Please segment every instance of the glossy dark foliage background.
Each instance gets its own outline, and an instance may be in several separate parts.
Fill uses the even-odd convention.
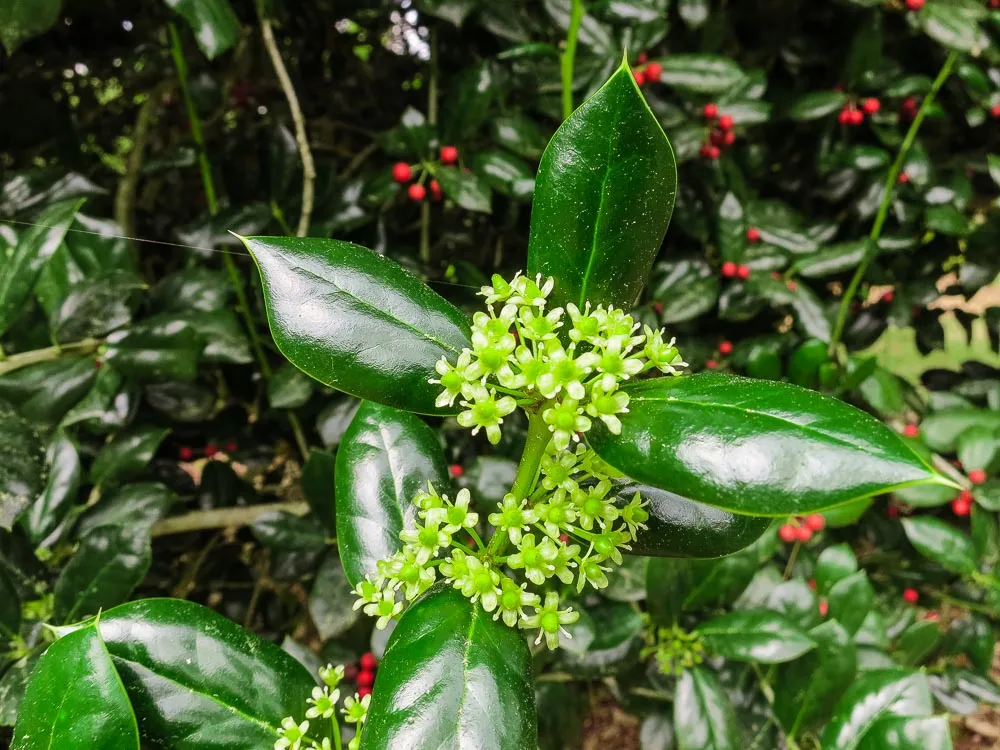
[[[576,106],[614,75],[604,97],[589,103],[611,126],[581,131],[583,161],[597,164],[612,154],[640,166],[612,181],[613,205],[586,179],[565,200],[579,212],[548,211],[562,196],[541,176],[537,194],[547,207],[530,220],[537,166],[562,119],[559,56],[569,25],[571,0],[265,1],[304,113],[317,171],[309,234],[375,250],[429,284],[435,335],[460,348],[479,284],[528,267],[563,276],[567,301],[597,295],[674,334],[692,369],[747,375],[761,381],[722,398],[774,438],[775,455],[824,457],[842,423],[876,441],[916,424],[920,433],[885,456],[847,446],[819,484],[734,473],[738,485],[759,482],[770,520],[739,514],[740,493],[714,475],[665,490],[622,482],[623,503],[638,489],[652,504],[650,527],[603,593],[572,602],[582,615],[559,653],[531,653],[514,634],[447,593],[428,599],[392,637],[351,608],[350,584],[390,548],[406,518],[405,494],[431,476],[468,488],[484,510],[510,488],[526,425],[511,417],[496,448],[432,414],[433,390],[404,367],[390,407],[357,401],[384,386],[362,367],[345,375],[318,359],[306,375],[285,361],[286,341],[270,335],[258,267],[233,235],[294,235],[304,180],[288,105],[262,42],[259,7],[248,0],[149,3],[0,0],[0,347],[9,361],[42,351],[33,364],[0,374],[0,741],[27,748],[40,730],[70,748],[86,726],[96,741],[139,734],[156,747],[207,747],[222,730],[249,748],[274,742],[270,727],[287,713],[302,714],[316,665],[386,654],[373,705],[376,711],[438,669],[453,677],[464,664],[484,665],[496,697],[475,723],[437,721],[462,712],[468,683],[441,680],[412,725],[387,711],[372,722],[372,745],[417,737],[446,745],[524,747],[536,725],[541,748],[577,747],[610,723],[620,747],[665,748],[805,748],[960,747],[1000,696],[993,659],[1000,608],[1000,445],[998,144],[1000,19],[987,0],[929,0],[918,14],[898,3],[680,0],[586,0],[572,82]],[[959,55],[907,154],[872,264],[846,319],[839,358],[827,355],[842,294],[865,255],[891,165],[919,103],[952,50]],[[544,251],[569,237],[586,237],[657,211],[677,194],[664,244],[662,217],[630,239],[635,263],[585,278]],[[782,380],[837,398],[883,422],[867,421],[844,404],[806,440],[787,437],[785,385]],[[710,657],[668,677],[644,648],[655,627],[676,625],[701,635]],[[389,174],[394,162],[436,161],[440,145],[456,145],[460,164],[438,170],[444,200],[415,204]],[[837,497],[823,531],[804,544],[782,544],[776,527],[811,494]],[[657,449],[676,452],[687,420],[667,409],[633,414],[625,433],[657,435]],[[358,341],[390,336],[386,358],[397,363],[417,346],[393,326],[400,299],[389,299],[373,329],[345,328]],[[634,66],[642,52],[663,67],[660,80],[640,87],[648,106],[619,116],[632,84],[619,68],[623,49]],[[735,121],[736,142],[715,161],[698,155],[710,132],[701,110],[710,101]],[[959,485],[977,468],[987,480],[972,487],[971,513],[955,513],[955,488],[921,479],[944,459]],[[175,25],[206,147],[193,139],[170,48]],[[873,498],[837,492],[836,473],[856,467],[897,490]],[[70,730],[45,708],[57,689],[72,682],[81,724]],[[875,96],[881,108],[855,128],[837,124],[843,106]],[[612,463],[637,459],[596,430],[593,445]],[[684,409],[713,413],[697,380]],[[376,526],[370,535],[336,527],[347,516]],[[721,275],[725,261],[748,267],[749,279]],[[49,649],[50,630],[84,621]],[[656,139],[658,122],[669,138],[678,169]],[[32,669],[48,662],[47,678],[26,688]],[[327,332],[343,324],[344,305],[323,322]],[[200,156],[207,157],[215,195],[203,183]]]

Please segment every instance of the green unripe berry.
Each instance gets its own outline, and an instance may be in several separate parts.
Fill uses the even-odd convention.
[[[555,633],[559,631],[560,625],[558,614],[555,612],[545,612],[540,619],[540,625],[541,629],[549,633]]]

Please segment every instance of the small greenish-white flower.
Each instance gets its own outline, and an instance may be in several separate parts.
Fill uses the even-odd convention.
[[[360,750],[361,733],[359,731],[348,743],[347,750]]]
[[[449,547],[451,543],[451,538],[450,534],[440,529],[437,522],[424,525],[417,524],[411,529],[406,529],[399,534],[400,540],[414,548],[417,563],[424,565],[434,557],[439,549]]]
[[[480,332],[474,332],[472,337],[476,358],[466,371],[466,375],[470,381],[484,381],[491,376],[499,378],[501,374],[508,379],[510,370],[509,357],[516,347],[516,341],[512,335],[500,342],[493,342],[489,340]],[[463,393],[467,398],[475,391],[467,389]]]
[[[563,451],[567,449],[571,441],[579,441],[579,434],[588,431],[591,426],[591,420],[583,414],[584,410],[576,399],[567,398],[557,402],[552,402],[551,406],[543,410],[542,414],[543,420],[549,427],[553,434],[553,441],[557,450]]]
[[[443,577],[454,582],[456,588],[460,587],[459,581],[467,575],[469,570],[468,562],[470,558],[463,550],[453,549],[451,556],[440,565],[440,571]]]
[[[537,594],[526,592],[526,584],[519,585],[508,576],[502,576],[501,581],[501,588],[498,608],[493,617],[494,621],[502,616],[504,623],[510,627],[515,627],[520,618],[525,618],[524,607],[537,607],[540,602],[540,598]]]
[[[514,495],[509,493],[504,496],[497,512],[491,513],[488,517],[489,523],[498,529],[506,531],[511,542],[516,545],[520,543],[523,531],[538,520],[535,510],[526,507],[526,499],[519,499]]]
[[[543,352],[536,353],[529,347],[522,345],[515,350],[513,360],[513,367],[498,373],[498,378],[501,385],[508,388],[519,389],[525,388],[529,389],[536,388],[538,379],[550,369]]]
[[[643,352],[649,362],[658,369],[667,374],[677,374],[677,368],[686,367],[687,363],[683,361],[675,345],[675,339],[671,338],[669,342],[663,342],[662,331],[650,329],[647,325],[644,330],[646,342]]]
[[[602,321],[602,334],[605,341],[621,336],[624,337],[629,337],[637,330],[639,326],[630,315],[626,314],[623,310],[615,308],[610,308],[607,312]]]
[[[541,274],[537,274],[534,280],[522,276],[516,275],[511,284],[516,293],[510,297],[510,303],[544,308],[548,296],[554,287],[554,279],[550,277],[543,281]]]
[[[377,600],[364,606],[364,611],[367,615],[378,618],[376,622],[376,629],[381,630],[386,628],[391,620],[399,615],[403,609],[403,603],[396,601],[396,595],[394,590],[387,589],[379,593]]]
[[[329,689],[333,690],[337,688],[344,677],[345,673],[345,669],[344,665],[333,666],[332,664],[328,664],[324,667],[320,667],[318,671],[320,677]]]
[[[312,750],[333,750],[332,742],[329,737],[324,737],[321,742],[317,743],[316,744],[315,740],[312,746]]]
[[[591,388],[590,399],[586,407],[586,412],[591,416],[601,419],[611,433],[617,435],[621,433],[621,422],[617,415],[628,412],[629,397],[627,393],[617,389],[617,385],[612,384],[610,388],[604,388],[606,382],[602,379],[595,382]]]
[[[599,361],[600,357],[594,352],[588,352],[576,357],[573,344],[568,351],[562,348],[558,341],[551,341],[547,353],[548,370],[540,375],[537,382],[537,388],[544,397],[551,398],[562,392],[578,401],[585,397],[586,391],[583,382]]]
[[[612,391],[619,381],[627,380],[632,376],[642,372],[644,365],[641,358],[629,355],[628,340],[626,336],[614,336],[608,340],[602,350],[596,365],[596,370],[600,375],[599,382],[603,391],[608,392]]]
[[[525,578],[538,585],[543,584],[546,578],[551,575],[554,569],[552,564],[558,556],[558,550],[550,538],[544,537],[540,543],[536,546],[534,534],[527,534],[522,537],[517,553],[510,555],[507,560],[507,565],[513,569],[524,569]]]
[[[487,437],[492,444],[498,444],[501,436],[500,425],[503,421],[503,417],[513,412],[516,407],[516,402],[511,396],[505,396],[499,399],[483,386],[479,385],[471,389],[471,401],[464,400],[460,403],[466,410],[459,413],[457,420],[460,425],[473,428],[472,433],[477,434],[483,427],[486,431]]]
[[[435,403],[437,407],[442,408],[452,405],[457,397],[463,394],[463,390],[467,388],[469,379],[465,374],[472,363],[472,352],[466,348],[459,356],[455,366],[448,362],[447,358],[443,357],[436,363],[435,369],[439,377],[430,379],[429,383],[440,385],[443,390],[437,397]]]
[[[498,274],[492,274],[491,281],[492,286],[482,286],[479,293],[486,298],[486,304],[491,305],[497,302],[502,302],[508,300],[515,292],[513,284],[517,282],[520,276],[520,272],[518,272],[510,284]]]
[[[336,707],[336,703],[340,695],[339,690],[333,690],[331,694],[329,687],[320,688],[319,686],[313,688],[311,697],[307,699],[307,703],[312,706],[306,711],[306,717],[311,719],[320,718],[330,718],[334,714]]]
[[[544,636],[548,648],[553,649],[557,648],[560,633],[571,639],[570,633],[563,626],[576,622],[579,618],[579,613],[569,608],[559,611],[559,595],[551,591],[546,593],[544,604],[536,608],[536,612],[532,615],[523,619],[520,623],[520,627],[527,629],[539,628],[539,633],[535,641],[536,645],[540,643]]]
[[[280,728],[278,730],[279,739],[274,744],[275,750],[300,750],[303,741],[309,727],[309,721],[307,720],[298,725],[292,717],[287,717],[282,720]]]
[[[586,301],[583,312],[574,303],[569,303],[566,308],[572,323],[572,327],[568,334],[571,341],[576,343],[585,342],[595,344],[599,343],[603,316],[591,313],[590,303]]]
[[[381,593],[381,586],[366,577],[358,583],[353,592],[357,598],[352,609],[356,610],[365,605],[378,601]]]
[[[642,500],[640,494],[637,490],[631,501],[626,505],[620,509],[620,516],[625,523],[629,532],[634,539],[637,534],[639,528],[646,529],[647,527],[645,523],[649,518],[649,514],[645,507],[646,503]]]
[[[561,544],[557,546],[557,556],[553,563],[553,575],[565,584],[570,585],[574,579],[574,574],[572,569],[576,567],[576,561],[580,552],[580,547],[577,545]]]
[[[579,574],[577,584],[577,591],[580,593],[588,582],[596,589],[602,589],[608,586],[609,581],[605,573],[611,569],[600,565],[603,559],[598,555],[583,557],[578,566]]]
[[[477,558],[470,556],[467,560],[468,568],[467,573],[460,580],[456,581],[456,585],[460,584],[462,594],[467,597],[473,602],[479,600],[486,611],[491,612],[496,609],[498,602],[498,589],[500,582],[500,574],[488,564],[481,561]]]
[[[613,560],[617,564],[621,566],[623,559],[620,548],[626,549],[630,549],[629,543],[632,537],[627,533],[623,533],[612,529],[608,529],[594,536],[592,543],[595,551],[603,557]]]
[[[463,488],[457,493],[454,503],[448,503],[444,507],[428,510],[426,517],[427,523],[436,525],[444,524],[442,531],[448,534],[455,534],[463,529],[474,528],[478,522],[478,513],[469,511],[471,497],[470,492],[467,488]]]
[[[567,492],[560,488],[551,494],[545,502],[539,503],[534,507],[539,520],[544,526],[546,533],[553,537],[558,537],[562,528],[570,524],[575,520],[577,515],[576,510],[570,500]]]
[[[578,490],[573,496],[573,500],[577,509],[580,526],[588,531],[593,528],[595,521],[603,528],[618,518],[619,512],[613,502],[606,498],[611,489],[611,483],[605,479],[590,487],[585,490]]]
[[[400,585],[404,586],[404,596],[407,600],[412,601],[432,585],[436,577],[436,570],[431,567],[425,567],[425,563],[419,561],[413,548],[408,545],[391,557],[386,566],[386,573],[394,582],[390,589],[398,589]]]
[[[540,342],[556,339],[557,330],[562,324],[563,308],[555,308],[547,313],[536,312],[531,308],[521,308],[518,318],[524,338]]]
[[[544,489],[552,491],[558,487],[570,492],[577,490],[578,484],[573,475],[581,470],[580,461],[583,454],[588,451],[585,445],[577,445],[575,451],[557,451],[553,443],[550,443],[546,453],[541,459],[541,483]]]
[[[365,721],[371,698],[370,694],[360,698],[357,694],[354,696],[348,696],[345,700],[343,711],[345,722],[360,724]]]

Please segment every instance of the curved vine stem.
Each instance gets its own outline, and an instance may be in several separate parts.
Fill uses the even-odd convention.
[[[905,136],[887,176],[884,194],[869,236],[869,242],[864,255],[842,298],[828,350],[831,357],[835,356],[845,326],[851,303],[868,268],[878,254],[878,241],[886,220],[895,185],[909,151],[924,119],[929,111],[939,91],[950,75],[959,53],[953,50],[946,59],[918,111]]]
[[[88,354],[97,350],[104,340],[93,338],[88,338],[80,341],[9,355],[0,360],[0,376],[34,364],[57,359],[65,355],[76,354]]]
[[[573,77],[575,57],[579,31],[583,14],[582,0],[572,0],[570,23],[567,34],[565,49],[561,56],[562,107],[564,121],[573,113]]]

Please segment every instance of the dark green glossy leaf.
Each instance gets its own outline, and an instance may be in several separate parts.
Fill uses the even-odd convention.
[[[233,290],[229,280],[221,272],[198,266],[186,269],[164,276],[150,291],[150,304],[156,312],[208,312],[224,309]]]
[[[675,736],[678,750],[738,750],[742,745],[742,738],[733,707],[714,674],[706,668],[698,667],[683,672],[677,683],[674,695],[674,720]]]
[[[838,244],[826,247],[813,254],[803,257],[795,263],[795,271],[800,275],[807,278],[820,278],[845,272],[856,267],[864,257],[868,244],[866,239]]]
[[[100,276],[89,278],[69,288],[67,296],[51,314],[49,324],[51,335],[54,341],[61,344],[77,341],[85,338],[102,336],[128,323],[131,319],[132,312],[129,300],[131,291],[142,286],[142,280],[136,275],[127,271],[111,271]]]
[[[96,379],[97,371],[92,358],[67,356],[56,360],[46,361],[17,370],[0,377],[0,399],[5,399],[16,405],[18,412],[31,422],[46,425],[56,425],[72,406],[87,393]]]
[[[528,253],[528,273],[555,277],[555,287],[550,298],[553,305],[573,302],[582,309],[584,302],[630,308],[644,284],[671,218],[677,185],[676,165],[671,147],[656,118],[650,111],[627,65],[622,65],[603,86],[565,121],[548,145],[539,166],[534,195]]]
[[[931,450],[942,453],[952,453],[956,452],[958,438],[969,428],[980,426],[992,431],[1000,430],[1000,411],[993,410],[956,408],[935,412],[926,417],[920,425],[922,439]]]
[[[969,614],[952,621],[949,625],[944,644],[945,651],[950,654],[961,653],[967,655],[973,667],[982,674],[988,674],[992,666],[993,654],[996,640],[991,625],[984,616],[977,614]]]
[[[360,403],[356,398],[346,398],[341,400],[330,403],[321,411],[316,420],[316,430],[320,434],[323,445],[328,449],[334,449],[339,445],[343,437],[359,407]]]
[[[472,159],[473,169],[489,186],[505,194],[520,198],[524,198],[530,196],[534,188],[534,172],[520,159],[503,151],[497,150],[476,153]]]
[[[877,721],[858,746],[858,750],[951,750],[952,746],[950,725],[946,716],[932,717],[886,717]]]
[[[717,240],[721,258],[725,261],[730,261],[738,263],[742,260],[746,243],[746,227],[743,209],[739,199],[730,191],[724,197],[719,206],[717,222]]]
[[[560,649],[557,653],[557,668],[578,677],[592,679],[619,674],[638,663],[642,642],[643,616],[634,606],[624,602],[602,602],[581,612],[581,620],[570,628],[573,638],[560,637]],[[589,633],[582,634],[577,626],[585,622]],[[583,610],[578,606],[573,606],[574,610]]]
[[[805,581],[794,579],[787,581],[781,581],[780,573],[778,578],[781,582],[773,588],[763,602],[751,604],[750,607],[766,605],[767,609],[781,614],[801,628],[808,628],[819,622],[818,604],[816,595]]]
[[[128,529],[135,534],[141,536],[149,533],[153,526],[165,516],[176,499],[174,492],[164,485],[156,482],[141,482],[127,485],[103,499],[80,519],[78,530],[81,535],[99,527],[116,526]]]
[[[21,311],[22,306],[29,296],[41,269],[62,243],[67,231],[83,201],[77,200],[52,204],[42,211],[35,220],[35,224],[28,228],[20,237],[12,255],[5,258],[4,271],[0,278],[0,337],[8,331]]]
[[[936,2],[931,3],[916,16],[919,25],[928,36],[946,47],[964,52],[978,51],[989,45],[989,40],[979,27],[977,21],[986,13],[985,6],[975,7],[972,3]]]
[[[880,719],[895,716],[909,717],[930,715],[933,710],[932,698],[926,676],[922,674],[903,669],[886,669],[867,672],[851,686],[836,705],[831,718],[822,735],[821,742],[824,750],[857,750],[866,736]]]
[[[225,52],[238,41],[240,34],[239,22],[230,5],[228,0],[164,0],[168,6],[185,18],[188,23],[200,49],[210,60]]]
[[[20,631],[22,619],[21,601],[16,589],[0,568],[0,644],[5,648],[13,641],[20,637]]]
[[[465,171],[456,167],[441,167],[436,170],[436,176],[445,195],[467,210],[490,214],[491,210],[491,193],[488,185],[473,173]]]
[[[74,503],[80,482],[81,470],[80,460],[76,445],[66,433],[61,430],[55,433],[48,447],[45,461],[48,473],[48,477],[45,488],[32,504],[23,521],[26,531],[33,544],[37,545],[57,527]]]
[[[128,432],[117,436],[113,441],[105,445],[92,464],[89,475],[91,482],[99,486],[105,486],[122,482],[138,474],[149,464],[160,444],[170,431],[147,426],[134,428]]]
[[[897,660],[907,666],[918,666],[935,650],[941,639],[941,632],[937,623],[929,621],[919,621],[910,625],[898,638],[895,649]]]
[[[246,364],[253,361],[250,345],[243,328],[235,312],[231,310],[219,310],[200,313],[179,313],[147,319],[147,323],[172,320],[176,323],[191,326],[199,340],[205,344],[200,354],[201,360],[234,364]]]
[[[434,366],[442,356],[454,361],[463,348],[470,345],[469,326],[462,313],[398,265],[358,245],[330,240],[256,237],[244,240],[260,268],[271,329],[280,350],[292,363],[321,382],[360,397],[408,410],[431,414],[447,411],[433,405],[440,388],[427,382],[436,375]]]
[[[708,558],[728,555],[744,548],[761,536],[772,522],[770,518],[734,514],[711,506],[689,500],[677,494],[646,485],[627,483],[616,488],[615,493],[619,503],[629,503],[637,491],[648,505],[644,508],[649,514],[645,529],[640,529],[630,551],[634,555]]]
[[[473,497],[477,502],[486,503],[500,503],[512,486],[516,478],[518,464],[515,461],[497,456],[481,456],[477,457],[474,463],[466,469],[459,480],[461,487],[468,488]]]
[[[307,708],[306,699],[316,683],[306,669],[276,645],[247,632],[228,619],[192,602],[167,599],[146,599],[103,612],[98,626],[131,700],[145,746],[175,750],[200,750],[221,743],[230,748],[270,748],[278,738],[276,728],[285,716],[303,717]]]
[[[460,72],[450,87],[450,102],[442,128],[442,135],[446,142],[453,143],[462,141],[475,133],[486,121],[490,114],[492,101],[498,92],[498,86],[495,80],[492,65],[489,60],[481,60]],[[442,179],[442,187],[448,192]],[[443,170],[438,170],[439,179],[440,175]]]
[[[588,442],[604,460],[635,479],[732,512],[780,516],[829,508],[904,485],[946,481],[933,472],[895,433],[866,414],[838,400],[787,384],[714,374],[649,380],[624,386],[631,398],[629,414],[622,415],[621,435],[613,435],[598,422],[588,435]]]
[[[443,453],[435,431],[415,415],[371,402],[363,402],[345,434],[336,458],[336,500],[338,528],[338,550],[347,578],[354,586],[367,575],[375,573],[377,561],[389,557],[401,548],[399,533],[414,523],[416,508],[411,504],[416,492],[430,481],[442,492],[448,491],[448,473]]]
[[[30,675],[34,668],[39,658],[36,654],[21,658],[8,667],[0,679],[0,726],[11,727],[15,724],[19,708],[25,694]]]
[[[755,556],[746,550],[720,559],[692,559],[657,557],[650,560],[647,571],[647,599],[651,615],[656,622],[668,626],[674,624],[682,612],[695,610],[706,605],[719,606],[731,603],[736,600],[752,580],[760,565]]]
[[[731,612],[714,618],[695,627],[693,631],[700,635],[707,650],[728,659],[768,664],[775,664],[793,660],[814,648],[816,643],[794,624],[776,612],[761,610]]]
[[[89,626],[75,631],[53,643],[39,661],[33,673],[20,708],[11,750],[33,750],[37,748],[63,748],[67,750],[124,750],[141,747],[136,719],[121,680],[116,672],[109,654],[95,627]]]
[[[4,446],[4,457],[0,465],[0,527],[9,530],[17,519],[42,490],[45,482],[45,452],[37,434],[28,422],[20,417],[6,402],[0,399],[0,445]]]
[[[951,572],[969,574],[976,570],[976,558],[974,546],[970,538],[941,519],[928,516],[916,516],[902,520],[904,530],[909,540],[919,552]]]
[[[623,559],[623,565],[616,565],[607,573],[608,581],[608,586],[602,590],[602,595],[609,599],[619,602],[635,602],[644,600],[646,596],[646,585],[649,557],[632,555]]]
[[[536,161],[540,159],[547,144],[547,139],[533,120],[521,114],[497,117],[491,121],[492,134],[494,141],[514,153],[525,158]]]
[[[803,283],[792,286],[767,274],[755,273],[747,285],[751,292],[764,298],[776,306],[790,306],[795,313],[796,323],[806,335],[824,341],[830,340],[832,326],[817,295]]]
[[[663,306],[659,311],[660,322],[665,325],[691,320],[713,309],[718,298],[720,286],[719,276],[708,263],[698,257],[664,262],[656,266],[651,287],[651,297]]]
[[[278,409],[291,409],[300,407],[308,401],[314,390],[315,383],[300,370],[290,363],[285,363],[276,371],[268,382],[268,396],[271,407]]]
[[[63,0],[3,0],[0,4],[0,41],[10,57],[22,43],[44,32],[53,26],[59,17]]]
[[[800,97],[789,107],[787,114],[790,119],[800,121],[809,121],[829,116],[841,109],[847,101],[847,95],[842,92],[830,90],[811,92]]]
[[[311,552],[320,552],[326,549],[326,536],[316,522],[308,517],[304,518],[284,511],[271,511],[258,516],[250,525],[251,531],[262,544],[275,550],[281,550]]]
[[[60,423],[60,427],[68,427],[76,424],[83,423],[96,432],[107,432],[124,426],[128,422],[136,403],[130,396],[130,389],[123,385],[123,376],[111,367],[105,367],[100,369],[89,392],[66,413]]]
[[[103,525],[84,535],[76,552],[61,572],[54,589],[54,616],[57,622],[64,623],[74,622],[120,603],[127,599],[135,588],[144,578],[151,562],[150,540],[145,530]]]
[[[339,636],[352,627],[358,620],[361,613],[353,607],[356,598],[352,592],[352,585],[347,579],[337,555],[330,552],[324,559],[316,574],[316,578],[311,591],[308,604],[309,611],[320,638],[326,640]]]
[[[436,587],[409,608],[393,632],[381,662],[363,736],[365,746],[374,750],[434,747],[495,748],[499,750],[519,750],[536,745],[537,736],[531,656],[521,633],[506,626],[453,589]]]
[[[874,605],[874,591],[865,571],[858,571],[839,580],[832,585],[827,596],[829,608],[829,616],[841,623],[847,632],[853,635],[858,631]]]
[[[974,426],[962,433],[957,440],[957,452],[963,468],[967,472],[976,469],[985,470],[989,475],[996,468],[1000,457],[1000,436],[994,431],[982,426]]]
[[[736,62],[726,57],[704,54],[675,54],[657,61],[662,65],[663,71],[660,81],[670,87],[693,92],[707,94],[717,93],[727,90],[744,79],[746,75]]]
[[[182,315],[166,314],[145,319],[128,329],[113,332],[106,340],[107,348],[103,359],[122,374],[142,380],[173,380],[192,381],[196,378],[198,360],[207,342],[191,321],[185,320]]]
[[[824,596],[828,594],[833,585],[856,572],[858,568],[857,560],[851,548],[846,544],[839,544],[827,548],[819,555],[814,571],[814,575],[817,585],[817,592]]]
[[[180,422],[204,422],[211,418],[220,405],[215,391],[200,383],[187,383],[179,381],[157,383],[147,383],[143,388],[143,394],[148,405],[173,420]]]
[[[937,507],[949,503],[956,495],[956,489],[942,485],[919,485],[896,490],[894,494],[898,501],[915,508]]]

